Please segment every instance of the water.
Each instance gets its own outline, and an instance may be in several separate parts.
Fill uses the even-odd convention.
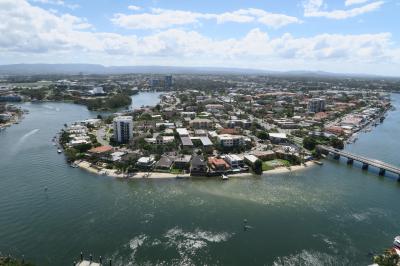
[[[360,171],[359,165],[349,166],[342,162],[327,159],[323,166],[314,166],[299,172],[258,177],[232,179],[227,182],[216,180],[141,180],[129,181],[94,175],[68,166],[62,155],[58,155],[50,140],[65,123],[97,116],[82,106],[59,103],[23,104],[30,112],[22,122],[0,133],[0,252],[24,256],[38,265],[69,265],[78,258],[80,252],[114,259],[114,265],[366,265],[371,262],[368,252],[381,251],[391,245],[394,236],[400,234],[400,214],[398,204],[400,200],[400,185],[391,178],[378,176],[374,173]],[[400,129],[400,111],[391,112],[384,124],[361,136],[358,142],[347,149],[400,165],[396,151],[400,149],[400,143],[397,139]],[[395,105],[400,109],[400,95],[394,95]],[[134,99],[134,103],[140,106],[147,104]],[[244,230],[244,219],[248,220],[248,230]]]

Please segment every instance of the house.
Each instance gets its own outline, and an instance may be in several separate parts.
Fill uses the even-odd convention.
[[[160,159],[155,165],[155,169],[160,170],[170,170],[171,167],[173,163],[175,158],[169,156],[163,155]]]
[[[148,157],[143,157],[139,158],[136,164],[139,168],[148,170],[152,168],[154,166],[155,162],[153,155]]]
[[[252,154],[253,155],[257,157],[259,159],[264,161],[276,159],[276,155],[274,151],[270,150],[267,151],[253,151]]]
[[[181,155],[183,156],[176,157],[173,163],[173,168],[180,169],[185,170],[183,169],[188,169],[190,167],[190,163],[192,156],[190,155]]]
[[[111,146],[101,146],[93,148],[89,150],[88,149],[88,153],[93,156],[99,157],[111,154],[112,150],[113,152],[113,147]]]
[[[252,167],[254,167],[256,162],[260,159],[253,155],[245,155],[244,158],[245,163]]]
[[[190,171],[191,175],[198,176],[204,176],[206,175],[208,171],[208,167],[202,155],[194,155],[190,163]]]
[[[242,167],[244,166],[244,162],[242,158],[235,154],[229,154],[224,157],[225,161],[233,168],[237,168]]]
[[[209,157],[208,159],[208,163],[211,169],[215,172],[224,172],[231,168],[230,167],[230,166],[224,159],[215,157]]]

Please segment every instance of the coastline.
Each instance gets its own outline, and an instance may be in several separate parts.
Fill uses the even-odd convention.
[[[114,169],[97,169],[91,166],[89,162],[85,161],[76,161],[73,163],[79,167],[79,168],[94,174],[116,178],[123,179],[177,179],[178,177],[181,179],[190,178],[193,177],[189,174],[175,174],[159,172],[138,172],[130,174],[120,173]],[[300,171],[314,166],[313,162],[308,162],[303,165],[299,165],[291,166],[290,168],[286,167],[278,167],[274,169],[263,172],[261,176],[265,176],[271,174],[279,174]],[[250,172],[242,173],[227,175],[231,178],[246,178],[255,176],[255,174]],[[200,176],[200,178],[208,178],[205,176]]]
[[[18,124],[23,120],[24,116],[25,113],[20,113],[22,114],[16,115],[10,120],[10,121],[3,124],[0,124],[0,130],[4,130],[9,127],[14,126],[12,125]]]

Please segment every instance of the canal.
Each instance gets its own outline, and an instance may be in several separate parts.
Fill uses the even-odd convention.
[[[267,174],[261,177],[231,179],[227,183],[216,180],[117,180],[107,177],[94,175],[68,166],[65,162],[63,155],[58,155],[50,140],[64,124],[96,116],[96,112],[89,112],[84,106],[62,103],[26,103],[21,106],[31,111],[20,124],[15,125],[0,133],[0,253],[22,256],[38,265],[71,265],[73,260],[78,258],[80,252],[113,259],[115,265],[354,265],[366,265],[371,262],[370,253],[379,252],[390,246],[395,235],[400,235],[400,185],[389,177],[379,177],[373,172],[361,171],[357,165],[351,166],[332,160],[325,160],[323,166],[313,166],[301,171],[283,174]],[[397,110],[389,113],[384,123],[370,132],[361,135],[356,143],[346,148],[350,151],[399,165],[400,95],[392,95]],[[133,104],[137,106],[154,104],[155,94],[134,95]],[[247,220],[248,229],[244,231],[243,220]]]

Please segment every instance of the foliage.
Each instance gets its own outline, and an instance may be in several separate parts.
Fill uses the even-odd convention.
[[[314,150],[316,146],[317,143],[315,138],[312,136],[308,136],[303,139],[303,147],[309,150]]]
[[[274,169],[274,167],[269,164],[265,162],[262,162],[262,171],[268,171]]]
[[[330,138],[330,145],[335,148],[338,149],[342,149],[344,148],[344,144],[343,140],[339,139],[335,137],[331,137],[333,138]]]
[[[75,146],[74,149],[78,151],[79,153],[83,153],[87,151],[92,148],[92,145],[89,143],[85,144],[80,144]]]
[[[269,134],[265,131],[258,131],[256,135],[259,139],[265,140],[269,138]]]
[[[63,130],[62,130],[59,140],[62,145],[64,145],[70,141],[71,140],[70,135],[69,133]]]
[[[379,255],[374,257],[374,263],[378,264],[380,266],[397,266],[400,260],[399,256],[394,252],[390,250],[387,250],[383,253],[385,254]]]
[[[105,98],[81,99],[75,100],[75,103],[79,104],[83,104],[87,106],[89,110],[106,110],[115,109],[130,105],[132,101],[131,97],[128,95],[121,93],[119,93]]]
[[[0,257],[0,266],[34,266],[33,264],[25,262],[23,262],[19,260],[13,258],[7,257]]]

